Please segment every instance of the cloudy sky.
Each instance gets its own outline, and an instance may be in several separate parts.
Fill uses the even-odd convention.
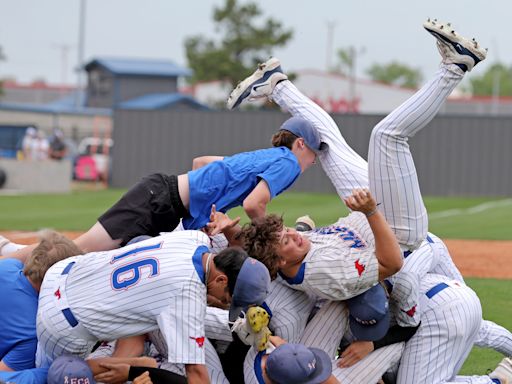
[[[488,59],[479,70],[482,74],[486,67],[497,60],[512,66],[512,0],[431,0],[422,2],[415,0],[360,0],[356,1],[338,0],[257,0],[265,16],[272,16],[294,31],[293,40],[284,48],[277,49],[272,53],[281,59],[285,70],[324,69],[329,61],[334,62],[334,50],[352,45],[358,49],[357,72],[360,76],[374,62],[385,63],[395,60],[420,69],[426,77],[434,72],[440,60],[432,38],[422,29],[422,22],[428,17],[451,21],[458,31],[470,37],[476,37],[489,51]],[[186,65],[183,43],[186,37],[198,34],[219,37],[212,21],[213,7],[223,4],[224,0],[86,0],[86,11],[84,61],[99,56],[107,56],[170,59],[181,65]],[[78,63],[78,34],[80,0],[0,0],[0,43],[7,60],[0,62],[0,78],[13,77],[22,82],[42,79],[55,84],[76,82],[76,70]],[[332,49],[328,48],[328,25],[332,26]]]

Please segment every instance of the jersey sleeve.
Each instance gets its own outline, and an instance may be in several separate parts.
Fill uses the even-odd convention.
[[[37,338],[32,338],[18,343],[10,350],[5,354],[2,360],[5,364],[13,370],[16,371],[33,368],[35,365],[35,357],[37,345]]]
[[[168,308],[158,316],[158,325],[167,345],[168,351],[168,361],[172,363],[193,364],[205,364],[205,340],[204,319],[206,315],[206,290],[203,284],[198,281],[192,281],[185,284],[180,294],[176,294],[170,299]]]
[[[46,384],[47,378],[48,368],[34,368],[32,369],[27,369],[19,371],[12,372],[8,371],[0,371],[0,381],[8,383],[13,383],[36,384]]]
[[[259,179],[264,179],[269,188],[271,194],[271,198],[273,198],[291,186],[300,174],[300,169],[297,164],[288,158],[282,157],[277,160],[264,171],[257,175]]]

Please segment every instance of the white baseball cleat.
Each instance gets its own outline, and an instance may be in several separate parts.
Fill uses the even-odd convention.
[[[450,23],[441,23],[435,20],[428,19],[423,25],[425,29],[437,39],[437,44],[441,55],[445,64],[456,64],[464,71],[471,71],[474,66],[485,59],[487,54],[487,49],[481,47],[475,39],[470,40],[457,33],[452,27]]]
[[[504,358],[498,365],[495,370],[488,375],[492,379],[498,379],[500,382],[500,384],[512,384],[512,358]]]
[[[246,99],[249,101],[270,96],[277,82],[288,79],[281,69],[280,62],[277,58],[271,58],[266,62],[258,65],[258,69],[253,74],[242,81],[238,85],[231,93],[227,101],[227,109],[235,109],[240,103]]]

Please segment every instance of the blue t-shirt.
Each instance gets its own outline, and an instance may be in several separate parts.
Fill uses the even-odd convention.
[[[26,384],[46,384],[47,380],[48,368],[34,368],[15,372],[7,371],[0,371],[0,380],[7,383]]]
[[[0,263],[0,359],[14,371],[18,371],[35,367],[35,355],[37,346],[36,325],[36,319],[38,304],[38,294],[23,273],[23,263],[16,259],[2,259]]]
[[[215,204],[218,211],[225,212],[231,208],[242,205],[243,201],[252,191],[261,179],[265,180],[273,198],[285,190],[297,179],[301,172],[297,157],[287,147],[276,147],[237,154],[209,164],[202,168],[188,172],[190,196],[189,211],[191,217],[183,218],[183,224],[186,229],[200,229],[208,223],[212,204]]]

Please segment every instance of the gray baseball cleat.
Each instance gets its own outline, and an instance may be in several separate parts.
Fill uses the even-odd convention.
[[[512,384],[512,358],[508,357],[509,358],[505,358],[501,361],[493,372],[488,375],[492,379],[497,379],[502,384]]]
[[[287,79],[287,76],[283,73],[280,65],[280,61],[276,58],[271,58],[264,63],[258,65],[258,69],[253,74],[242,81],[238,85],[231,93],[227,101],[227,109],[235,109],[240,103],[246,99],[249,101],[270,96],[277,82]]]
[[[437,21],[437,19],[432,20],[428,19],[423,25],[425,29],[437,39],[438,48],[445,64],[456,64],[464,71],[471,71],[474,66],[485,59],[487,54],[487,49],[481,47],[475,39],[470,40],[457,33],[452,27],[450,23],[442,23]]]

